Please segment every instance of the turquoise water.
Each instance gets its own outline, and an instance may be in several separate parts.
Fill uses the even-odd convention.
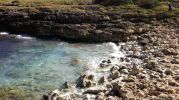
[[[15,39],[0,39],[0,86],[12,86],[23,87],[31,91],[39,93],[45,93],[50,90],[60,87],[65,81],[74,82],[79,76],[82,73],[86,70],[91,67],[97,66],[102,60],[109,56],[109,54],[113,52],[111,45],[111,43],[95,44],[70,43],[65,42],[58,40],[46,41],[48,40],[41,40],[34,38],[17,38]]]

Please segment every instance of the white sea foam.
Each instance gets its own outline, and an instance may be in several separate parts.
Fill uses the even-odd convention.
[[[126,56],[123,54],[125,53],[123,53],[119,51],[120,52],[115,52],[110,54],[110,56],[118,58]]]
[[[23,39],[28,40],[33,38],[31,37],[19,35],[15,35],[14,34],[15,38],[19,39]]]
[[[9,34],[8,32],[0,32],[1,37],[2,36],[6,36],[8,38],[21,39],[27,40],[32,39],[32,37],[20,35]]]
[[[125,57],[125,54],[121,51],[120,50],[120,46],[118,46],[114,43],[110,42],[109,43],[105,43],[101,45],[97,45],[99,49],[100,48],[105,49],[110,50],[105,52],[105,50],[104,51],[103,53],[108,53],[106,56],[106,57],[100,59],[96,59],[94,58],[87,61],[92,65],[88,70],[85,71],[86,76],[87,75],[91,75],[91,74],[95,76],[95,80],[97,80],[101,77],[104,76],[108,76],[109,73],[106,72],[109,71],[110,67],[109,67],[105,69],[104,68],[102,69],[99,68],[99,66],[101,62],[101,60],[106,60],[111,58],[109,57],[114,57],[114,59],[111,59],[112,63],[111,63],[112,65],[119,64],[119,59],[117,58]]]
[[[110,48],[112,49],[112,53],[110,54],[109,55],[113,57],[120,58],[120,57],[124,57],[125,55],[121,50],[120,52],[120,47],[115,44],[116,43],[109,42]]]
[[[10,33],[4,32],[0,32],[0,35],[8,35]]]
[[[50,84],[54,85],[54,87],[59,85],[60,84],[64,81],[68,80],[72,80],[72,81],[76,79],[76,74],[79,73],[85,69],[79,69],[84,66],[90,67],[85,71],[89,76],[91,74],[95,76],[95,79],[99,79],[103,76],[108,76],[108,74],[110,74],[105,71],[101,71],[100,67],[99,69],[99,64],[100,64],[102,60],[107,60],[109,55],[110,56],[118,57],[122,57],[125,55],[120,51],[120,47],[116,45],[117,44],[110,42],[111,43],[100,44],[96,46],[98,47],[91,45],[87,46],[79,45],[78,47],[72,45],[65,42],[58,43],[56,42],[54,43],[50,43],[46,42],[44,43],[48,46],[49,44],[49,47],[44,47],[43,45],[44,41],[37,41],[41,43],[39,43],[33,42],[33,39],[30,37],[18,35],[13,35],[6,33],[0,33],[0,34],[4,34],[14,38],[17,39],[32,39],[32,41],[29,41],[26,47],[26,48],[21,47],[19,51],[24,51],[24,53],[18,53],[19,58],[17,60],[16,58],[12,59],[13,61],[18,62],[20,62],[16,64],[23,63],[22,68],[14,67],[12,68],[18,68],[16,69],[22,72],[22,71],[26,70],[24,66],[26,66],[26,62],[30,68],[28,70],[27,68],[27,73],[31,73],[29,74],[34,76],[33,77],[38,77],[41,79],[47,78],[51,81],[44,82],[46,83],[42,82],[39,83],[39,79],[37,80],[34,78],[33,81],[34,83],[38,82],[37,84],[43,88],[45,88],[43,86]],[[75,66],[71,66],[69,60],[70,57],[76,58],[76,57],[80,59],[80,61],[79,65]],[[17,71],[13,69],[11,69],[7,70],[6,68],[7,71],[0,75],[5,75],[10,71]],[[15,81],[13,80],[9,80],[9,82],[1,81],[4,83],[2,84],[12,83]],[[27,78],[28,81],[29,77],[30,76],[25,76],[28,74],[22,74],[24,75],[21,79]],[[33,55],[34,60],[29,60],[30,56],[32,56]],[[35,73],[39,73],[43,72],[43,74],[39,77],[39,75]],[[68,93],[63,96],[69,97]],[[34,43],[35,43],[35,47],[41,47],[39,48],[34,48]],[[29,52],[24,50],[30,50]],[[38,52],[44,52],[43,54]],[[55,78],[50,78],[53,76]],[[75,93],[80,93],[79,91]],[[40,59],[41,60],[36,60],[36,59]],[[19,42],[19,44],[23,42]],[[18,83],[19,84],[17,80],[16,83]],[[17,73],[20,74],[21,76],[21,73]],[[7,62],[10,63],[10,61]],[[56,43],[58,44],[57,46]]]
[[[114,52],[117,51],[119,51],[119,48],[115,43],[109,42],[109,45]]]

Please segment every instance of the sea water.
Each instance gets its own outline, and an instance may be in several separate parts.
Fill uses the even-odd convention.
[[[87,70],[91,68],[92,69],[96,67],[100,64],[103,59],[107,59],[111,55],[117,55],[118,47],[113,43],[90,44],[82,43],[69,43],[59,40],[43,40],[35,38],[22,36],[18,35],[10,35],[6,33],[2,33],[1,36],[6,35],[6,38],[0,38],[0,87],[7,86],[13,86],[22,87],[34,93],[45,93],[51,90],[58,88],[66,81],[74,83],[78,76],[83,73]],[[8,39],[7,37],[12,37]]]

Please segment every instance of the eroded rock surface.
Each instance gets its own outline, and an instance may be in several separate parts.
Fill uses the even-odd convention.
[[[93,77],[96,80],[92,80],[97,84],[89,87],[83,87],[83,89],[78,89],[82,92],[78,96],[74,97],[75,99],[88,100],[130,100],[130,99],[134,100],[138,99],[147,100],[151,99],[154,100],[175,100],[179,99],[179,79],[178,75],[179,71],[179,62],[178,64],[179,54],[178,52],[179,48],[179,36],[177,31],[178,27],[177,25],[178,21],[174,22],[176,24],[172,24],[168,22],[162,21],[156,21],[155,24],[139,23],[141,24],[137,23],[129,22],[133,25],[137,25],[141,27],[136,31],[135,26],[130,26],[128,32],[133,33],[129,38],[128,36],[126,42],[122,43],[118,42],[119,48],[125,55],[125,57],[110,57],[106,60],[103,60],[97,69],[98,73]],[[117,63],[113,63],[114,59],[116,59],[119,61]],[[102,77],[97,77],[99,72]],[[143,32],[143,29],[149,30]],[[172,21],[174,19],[168,19]]]
[[[115,42],[122,41],[127,41],[127,38],[131,36],[131,39],[136,39],[136,37],[130,35],[147,33],[150,29],[150,27],[141,25],[143,23],[152,23],[153,19],[158,20],[164,20],[168,18],[172,18],[173,15],[162,14],[146,15],[133,13],[129,14],[125,10],[120,12],[120,9],[109,10],[111,9],[100,6],[81,6],[77,7],[71,8],[66,10],[58,9],[54,10],[49,8],[37,8],[36,7],[34,11],[33,8],[5,9],[0,9],[0,31],[6,31],[18,34],[22,34],[25,33],[33,36],[40,37],[57,37],[70,40],[88,42],[102,42],[111,41]],[[143,45],[147,44],[150,42],[148,38],[142,38],[140,42]],[[165,50],[167,54],[169,52]],[[161,17],[159,16],[164,15]]]

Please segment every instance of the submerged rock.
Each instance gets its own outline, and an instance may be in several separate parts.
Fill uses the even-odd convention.
[[[71,87],[67,81],[66,81],[63,86],[66,90],[67,89]]]
[[[29,91],[25,90],[25,88],[16,87],[10,86],[12,87],[0,87],[0,99],[3,100],[15,100],[13,99],[18,100],[33,99],[41,99],[31,94]]]
[[[104,68],[111,66],[111,60],[106,60],[108,61],[103,60],[101,64],[100,63],[99,67]]]

